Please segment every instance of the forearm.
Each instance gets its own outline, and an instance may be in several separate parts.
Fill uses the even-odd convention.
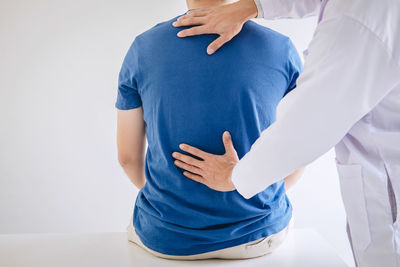
[[[298,180],[301,176],[304,170],[304,168],[301,168],[297,170],[290,175],[283,179],[285,184],[285,190],[288,191]]]
[[[382,45],[379,39],[361,24],[347,17],[340,18],[319,24],[318,33],[309,46],[309,54],[306,58],[303,72],[297,82],[297,88],[287,95],[280,103],[277,110],[277,119],[253,144],[250,151],[241,159],[232,171],[232,181],[240,194],[246,198],[250,198],[270,185],[289,175],[297,169],[308,164],[326,152],[340,141],[356,122],[378,104],[381,100],[399,81],[399,67]],[[352,68],[348,67],[348,55],[352,55]],[[368,68],[362,68],[358,66],[368,66]]]
[[[310,16],[316,15],[318,12],[321,4],[321,0],[253,0],[257,6],[258,13],[257,17],[260,18],[270,19],[289,18],[304,18]]]
[[[145,185],[144,165],[145,157],[145,125],[142,113],[142,107],[128,110],[118,110],[117,117],[117,136],[118,156],[118,160],[120,164],[129,178],[136,187],[140,189]]]
[[[129,162],[120,163],[123,169],[132,183],[140,190],[145,184],[146,182],[144,170],[144,162],[142,161],[127,161]]]

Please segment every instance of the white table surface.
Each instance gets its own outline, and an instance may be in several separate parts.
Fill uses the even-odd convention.
[[[153,256],[135,244],[128,241],[124,232],[106,233],[66,234],[32,234],[0,235],[0,267],[26,266],[33,267],[70,267],[91,266],[96,267],[153,266],[211,266],[242,267],[262,266],[285,267],[301,266],[312,267],[341,267],[347,266],[330,245],[315,231],[307,229],[293,229],[285,243],[278,248],[274,253],[261,257],[245,260],[225,260],[219,259],[188,261],[179,261],[163,259]]]

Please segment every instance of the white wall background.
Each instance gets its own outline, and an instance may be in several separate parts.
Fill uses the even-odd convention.
[[[167,20],[186,11],[185,0],[156,1],[124,0],[115,1],[99,0],[37,0],[33,1],[11,0],[0,0],[0,216],[0,234],[17,233],[65,233],[111,231],[124,231],[129,219],[137,191],[118,164],[116,146],[116,110],[114,106],[117,89],[117,77],[123,57],[135,36],[161,21]],[[352,258],[345,231],[345,216],[340,194],[336,171],[333,161],[334,153],[330,151],[308,167],[302,179],[289,194],[295,208],[295,228],[312,227],[325,237],[345,260],[351,264]],[[291,37],[300,53],[308,46],[317,19],[310,18],[302,21],[257,21]]]

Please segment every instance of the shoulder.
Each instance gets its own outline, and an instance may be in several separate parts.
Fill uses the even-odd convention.
[[[275,58],[275,62],[281,62],[288,67],[286,69],[296,72],[302,71],[302,62],[297,50],[291,39],[287,36],[283,34],[257,23],[252,21],[248,21],[243,25],[243,30],[250,40],[250,44],[253,48],[257,48],[260,53],[260,56],[264,56],[270,60]]]
[[[295,47],[289,37],[272,29],[257,23],[253,21],[247,21],[243,26],[242,33],[243,37],[247,37],[252,44],[256,43],[263,48],[267,47],[267,50],[274,53],[278,53],[278,54],[282,53],[286,54],[290,52],[296,51]]]
[[[173,32],[177,31],[177,29],[176,28],[172,26],[172,23],[180,16],[177,16],[169,20],[158,23],[152,27],[140,34],[135,37],[135,42],[145,42],[150,40],[153,41],[158,38],[164,37],[164,36]]]
[[[275,41],[276,42],[286,42],[290,41],[290,38],[283,34],[271,29],[271,28],[266,27],[251,20],[246,22],[243,26],[243,31],[256,36],[258,38],[266,39]]]
[[[172,22],[176,20],[179,16],[176,17],[169,20],[158,23],[147,30],[133,37],[133,41],[132,41],[127,53],[127,56],[133,55],[137,55],[145,53],[152,50],[155,46],[159,46],[166,43],[167,39],[165,38],[171,38],[171,32],[176,30],[176,28],[172,26]]]

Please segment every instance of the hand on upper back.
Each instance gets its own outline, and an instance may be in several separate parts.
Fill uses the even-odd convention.
[[[176,27],[199,25],[180,31],[178,34],[179,37],[184,37],[203,34],[217,34],[220,36],[208,46],[207,51],[208,54],[212,54],[227,42],[229,41],[240,32],[244,23],[248,20],[257,16],[257,8],[253,0],[240,0],[240,1],[230,4],[214,7],[204,8],[192,10],[185,15],[180,17],[177,21],[172,24]]]

